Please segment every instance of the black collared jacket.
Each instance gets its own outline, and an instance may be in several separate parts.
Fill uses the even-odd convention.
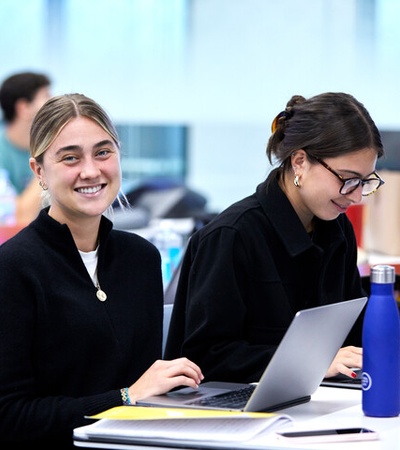
[[[207,380],[250,382],[258,380],[297,311],[305,308],[348,300],[364,295],[357,266],[357,244],[352,226],[345,213],[330,222],[316,219],[313,237],[308,234],[278,183],[275,177],[259,185],[254,194],[232,205],[192,236],[185,255],[171,322],[165,355],[166,359],[185,356],[199,364]],[[346,340],[346,344],[361,346],[361,333],[362,315]]]
[[[0,247],[0,449],[5,450],[12,448],[73,449],[72,432],[74,428],[88,423],[86,417],[122,404],[120,389],[129,386],[139,378],[155,360],[161,358],[163,299],[160,255],[156,248],[145,239],[132,233],[112,229],[112,223],[103,216],[99,228],[98,277],[101,287],[108,297],[103,303],[96,296],[96,288],[84,264],[67,225],[59,223],[47,214],[47,209],[41,211],[37,219]]]

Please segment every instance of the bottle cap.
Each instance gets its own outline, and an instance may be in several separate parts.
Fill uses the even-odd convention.
[[[371,268],[370,281],[371,282],[381,284],[394,283],[395,281],[395,270],[393,266],[387,265],[376,265]]]

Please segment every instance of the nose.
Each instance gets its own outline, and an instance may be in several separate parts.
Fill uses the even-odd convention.
[[[96,162],[93,158],[89,157],[90,158],[85,158],[82,162],[80,176],[82,179],[95,178],[99,176],[100,172],[100,170]]]
[[[347,197],[355,204],[361,203],[362,199],[363,199],[362,194],[362,192],[363,186],[361,182],[360,184],[354,191],[349,194],[347,194]]]

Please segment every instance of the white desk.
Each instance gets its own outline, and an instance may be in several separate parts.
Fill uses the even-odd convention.
[[[349,450],[400,450],[400,416],[395,418],[373,418],[364,416],[361,405],[362,390],[352,389],[320,387],[312,397],[310,402],[299,405],[279,411],[279,413],[290,415],[294,420],[294,424],[289,429],[311,429],[361,427],[369,428],[378,432],[380,436],[380,440],[372,441],[314,444],[291,444],[278,440],[274,434],[264,436],[260,442],[252,448],[263,450],[303,449],[314,450],[332,450],[336,449]],[[134,445],[106,444],[101,448],[114,449],[150,450],[155,449],[166,450],[167,447]]]
[[[291,429],[315,429],[330,428],[363,427],[377,431],[380,435],[380,440],[355,442],[292,445],[287,448],[288,444],[277,440],[275,436],[268,437],[264,441],[265,449],[307,449],[330,450],[340,448],[344,450],[400,450],[400,416],[395,418],[374,418],[365,416],[362,411],[361,402],[362,390],[325,387],[320,387],[312,397],[310,402],[286,409],[279,412],[288,414],[295,419],[295,423]]]

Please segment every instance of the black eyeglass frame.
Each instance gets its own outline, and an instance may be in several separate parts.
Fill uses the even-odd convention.
[[[357,177],[349,178],[345,178],[340,175],[335,171],[327,164],[324,161],[317,157],[313,156],[313,158],[325,168],[337,177],[342,183],[342,185],[338,192],[342,195],[347,195],[352,193],[361,185],[362,189],[365,184],[366,184],[370,181],[379,181],[379,183],[375,189],[370,192],[366,194],[362,193],[362,196],[368,196],[374,193],[385,183],[383,179],[379,176],[377,172],[373,172],[374,177],[372,178],[362,179]],[[342,193],[343,189],[348,181],[358,180],[358,183],[352,187],[350,187],[348,192]]]

